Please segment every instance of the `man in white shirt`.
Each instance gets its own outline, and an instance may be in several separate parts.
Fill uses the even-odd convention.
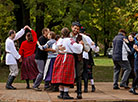
[[[83,65],[83,60],[82,55],[83,57],[82,53],[80,54],[74,54],[75,60],[75,66],[76,76],[77,90],[77,99],[82,99],[82,85],[81,81],[82,79]],[[89,52],[90,48],[90,47],[85,38],[84,39],[84,35],[83,37],[79,32],[80,32],[80,26],[79,22],[73,22],[71,27],[72,31],[70,34],[70,37],[74,39],[73,40],[77,42],[78,44],[79,41],[83,41],[84,42],[84,46],[83,51]]]
[[[10,72],[8,78],[6,85],[6,89],[14,89],[12,90],[16,89],[16,88],[12,86],[12,84],[15,78],[18,74],[19,70],[18,72],[18,68],[17,61],[15,60],[19,60],[20,63],[22,60],[22,59],[17,50],[16,49],[15,44],[14,46],[14,41],[18,39],[23,36],[25,32],[26,26],[18,32],[17,33],[13,30],[10,30],[9,32],[9,36],[6,40],[5,44],[6,58],[6,65],[10,66],[9,67]]]
[[[91,87],[91,92],[94,92],[96,89],[94,83],[93,75],[92,71],[92,67],[94,63],[92,56],[92,49],[94,52],[94,48],[96,48],[95,44],[90,37],[90,34],[86,33],[85,32],[85,28],[83,27],[81,27],[80,32],[81,35],[84,36],[84,37],[89,45],[90,47],[90,51],[89,52],[83,51],[83,74],[82,74],[84,82],[84,92],[87,93],[88,91],[88,80],[90,79],[91,84],[92,88]]]

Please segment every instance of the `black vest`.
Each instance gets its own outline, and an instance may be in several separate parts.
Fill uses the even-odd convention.
[[[80,54],[75,54],[75,59],[78,61],[82,61],[83,57],[82,59],[82,53]],[[82,40],[82,35],[78,34],[78,38],[77,36],[76,41],[78,43],[80,43],[78,42]]]

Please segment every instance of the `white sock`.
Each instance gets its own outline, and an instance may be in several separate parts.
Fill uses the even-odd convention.
[[[64,92],[68,92],[69,90],[69,88],[68,87],[64,87]]]
[[[59,87],[59,91],[64,91],[64,88],[63,87]]]
[[[91,85],[94,85],[94,79],[91,79]]]

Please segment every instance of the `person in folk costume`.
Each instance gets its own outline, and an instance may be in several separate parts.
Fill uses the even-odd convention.
[[[73,84],[74,84],[75,71],[74,69],[75,65],[75,61],[74,58],[73,53],[77,53],[78,54],[82,53],[83,45],[83,41],[79,41],[79,44],[78,44],[71,38],[69,38],[69,32],[70,34],[68,27],[67,29],[66,27],[61,30],[61,33],[63,37],[64,38],[60,39],[59,40],[57,43],[57,48],[55,49],[59,49],[60,45],[61,46],[65,48],[63,51],[58,51],[59,53],[55,61],[53,70],[52,79],[52,83],[55,84],[59,84],[59,88],[60,94],[58,97],[58,98],[63,99],[73,99],[73,97],[70,97],[68,93],[69,89],[69,87]]]
[[[47,52],[45,51],[40,50],[37,45],[35,55],[35,62],[36,62],[39,73],[37,76],[33,86],[33,89],[36,91],[41,91],[41,89],[39,87],[43,79],[44,68],[45,66],[45,62],[47,58]],[[44,28],[42,31],[42,36],[40,36],[38,40],[40,44],[41,45],[42,45],[46,44],[48,40],[47,36],[50,31],[48,28]],[[46,85],[46,83],[44,87],[45,89]]]
[[[89,52],[83,51],[83,64],[84,62],[83,68],[83,72],[82,76],[84,81],[84,92],[86,92],[87,94],[88,90],[88,80],[89,78],[91,82],[92,90],[90,91],[94,92],[96,89],[94,83],[93,75],[92,71],[92,67],[94,64],[93,57],[92,56],[92,52],[93,46],[96,47],[95,44],[89,36],[91,35],[89,34],[90,35],[87,34],[86,36],[85,29],[84,27],[81,27],[80,32],[80,34],[84,34],[84,36],[87,41],[87,42],[91,48]]]
[[[134,66],[135,78],[132,84],[132,88],[128,91],[136,95],[138,95],[138,93],[136,91],[136,87],[138,83],[138,34],[136,34],[135,37],[135,43],[133,47],[135,49],[134,58],[135,58],[134,61]]]
[[[22,57],[23,61],[22,60],[21,71],[21,80],[26,80],[27,86],[27,87],[25,88],[30,89],[29,80],[33,80],[34,83],[35,81],[35,80],[38,74],[38,71],[37,66],[35,62],[35,54],[37,39],[37,35],[35,31],[33,30],[28,26],[27,25],[27,29],[30,31],[26,33],[26,40],[22,42],[21,47],[20,45],[19,53]]]
[[[52,91],[52,92],[58,92],[59,91],[59,85],[52,84],[52,87],[47,90]],[[56,55],[57,58],[58,52],[56,51],[56,45],[59,39],[60,39],[60,35],[56,35],[55,40],[56,40],[56,43],[53,44],[52,49],[55,49],[56,52],[54,53]],[[62,47],[61,47],[62,48]],[[62,50],[62,49],[61,49]],[[64,50],[64,49],[63,50]],[[50,62],[51,63],[51,62]],[[54,63],[55,63],[55,62]],[[52,80],[52,79],[51,79]]]
[[[57,54],[58,53],[54,53],[55,51],[54,49],[53,51],[49,51],[48,53],[48,57],[46,61],[44,72],[43,80],[47,83],[46,89],[44,90],[49,91],[54,90],[54,85],[50,85],[51,83],[53,68],[53,67]],[[49,40],[45,45],[41,46],[38,41],[38,47],[42,50],[44,50],[48,48],[52,48],[53,44],[56,43],[55,37],[56,35],[52,30],[49,34],[48,32],[48,38]]]
[[[19,55],[18,50],[17,52],[16,48],[14,44],[14,41],[17,40],[23,36],[25,32],[25,30],[27,26],[26,26],[18,32],[17,33],[13,30],[10,30],[9,32],[9,36],[6,40],[5,44],[6,58],[6,65],[10,66],[9,67],[10,72],[8,78],[6,85],[6,89],[14,89],[12,90],[16,89],[16,88],[12,86],[12,84],[14,80],[18,74],[19,70],[18,69],[17,61],[15,60],[19,60],[20,63],[22,60],[21,55]]]
[[[75,70],[76,74],[75,72],[76,76],[77,90],[77,97],[78,99],[82,99],[82,81],[81,83],[82,79],[83,67],[83,60],[82,55],[83,57],[82,53],[80,54],[74,54],[75,60]],[[74,42],[75,40],[78,44],[81,39],[84,43],[84,46],[83,51],[89,52],[90,51],[90,47],[86,40],[84,36],[79,33],[80,29],[80,23],[78,22],[73,22],[71,27],[72,31],[70,34],[70,37],[74,39]]]

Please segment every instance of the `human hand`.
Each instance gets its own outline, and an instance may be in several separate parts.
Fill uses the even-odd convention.
[[[84,42],[82,40],[78,43],[84,45]]]
[[[124,38],[123,40],[127,43],[129,43],[128,39]]]
[[[27,29],[32,30],[27,24],[24,28],[26,30]]]
[[[44,46],[38,45],[38,47],[40,50],[44,50],[43,47]]]
[[[95,45],[95,43],[93,42],[90,44]]]
[[[38,47],[40,44],[38,40],[37,43]]]
[[[22,58],[21,59],[20,57],[19,62],[22,62]]]
[[[134,44],[133,47],[135,50],[137,47],[137,45]]]
[[[64,48],[61,44],[59,47],[59,50],[64,51],[65,50],[65,46]]]

